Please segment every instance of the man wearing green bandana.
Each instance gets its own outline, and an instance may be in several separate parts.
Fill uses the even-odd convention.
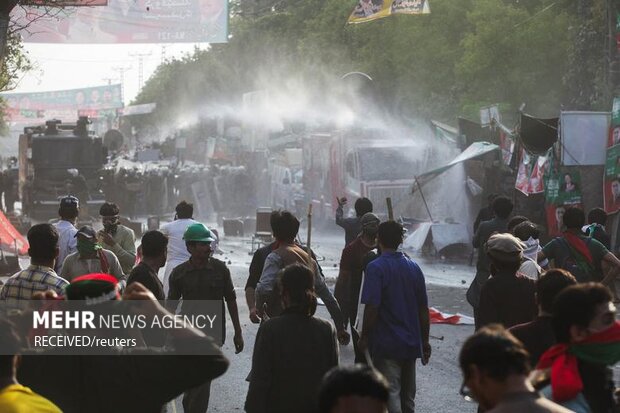
[[[565,288],[557,297],[553,307],[552,326],[558,343],[542,355],[538,365],[539,372],[537,379],[548,378],[549,385],[543,388],[541,393],[575,412],[610,413],[618,411],[619,406],[614,396],[615,388],[611,367],[620,361],[620,323],[616,322],[616,310],[610,290],[598,283],[586,283]]]
[[[124,274],[119,261],[115,254],[111,251],[105,249],[98,243],[97,234],[91,226],[82,226],[76,234],[77,242],[77,252],[69,255],[65,260],[62,268],[61,277],[69,281],[82,275],[97,273],[102,273],[109,274],[120,280],[124,280]]]

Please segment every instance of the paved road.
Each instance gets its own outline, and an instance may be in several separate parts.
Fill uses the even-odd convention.
[[[213,383],[209,412],[229,412],[242,411],[248,386],[245,379],[250,369],[253,345],[258,327],[250,322],[243,289],[247,276],[247,271],[251,258],[247,241],[240,238],[228,239],[224,238],[220,244],[224,254],[217,257],[228,261],[236,291],[242,326],[244,331],[245,349],[241,354],[235,355],[232,340],[232,326],[229,319],[227,328],[228,336],[223,350],[231,362],[230,368],[225,375]],[[430,334],[440,337],[444,336],[444,340],[431,339],[434,353],[428,366],[418,366],[418,378],[417,411],[422,412],[466,413],[476,411],[475,405],[465,402],[458,394],[461,383],[461,377],[457,361],[459,349],[466,337],[473,332],[473,326],[456,326],[432,325]],[[468,313],[469,307],[464,301],[465,290],[461,281],[466,279],[467,285],[473,276],[473,268],[464,265],[448,264],[432,264],[423,262],[421,265],[429,280],[429,297],[431,305],[443,311]],[[319,256],[324,259],[321,263],[328,279],[336,276],[342,240],[331,235],[323,236],[313,235],[313,246]],[[353,354],[352,345],[341,346],[341,364],[353,364]],[[319,307],[318,316],[329,319],[329,315],[324,307]],[[177,400],[171,411],[182,412],[181,401]]]

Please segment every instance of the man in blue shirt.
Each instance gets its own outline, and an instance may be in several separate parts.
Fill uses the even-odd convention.
[[[427,364],[431,353],[429,338],[430,323],[426,289],[424,276],[418,265],[397,250],[403,239],[403,227],[397,222],[390,221],[380,224],[378,231],[378,242],[382,255],[367,265],[361,300],[365,307],[362,332],[359,344],[361,351],[368,349],[376,368],[385,376],[390,386],[389,413],[414,413],[416,387],[415,378],[415,360],[421,357],[423,366]]]

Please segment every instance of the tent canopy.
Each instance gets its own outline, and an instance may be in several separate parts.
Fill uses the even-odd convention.
[[[449,163],[443,166],[424,173],[416,177],[418,183],[422,186],[449,169],[458,164],[463,162],[486,154],[499,149],[498,145],[493,144],[486,142],[474,142],[466,149]],[[414,185],[413,192],[417,189]]]
[[[466,224],[454,223],[434,223],[426,222],[421,224],[414,232],[405,239],[403,246],[416,252],[421,251],[429,236],[432,236],[432,243],[438,253],[450,245],[463,245],[470,249],[471,243],[471,238]]]

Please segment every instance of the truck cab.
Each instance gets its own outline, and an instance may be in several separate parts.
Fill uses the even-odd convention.
[[[79,197],[81,205],[96,210],[105,200],[101,187],[101,174],[107,155],[101,139],[89,133],[87,118],[81,118],[75,125],[63,125],[57,120],[48,121],[45,126],[27,127],[20,137],[19,147],[20,163],[20,191],[24,200],[23,213],[35,218],[47,220],[56,216],[60,197],[71,194]]]

